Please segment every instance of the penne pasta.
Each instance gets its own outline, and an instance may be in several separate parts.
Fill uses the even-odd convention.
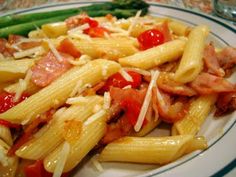
[[[10,146],[6,144],[6,143],[1,140],[0,141],[0,173],[1,171],[0,176],[3,177],[15,177],[16,172],[18,165],[18,158],[16,156],[12,157],[7,156],[7,151],[9,150]]]
[[[25,93],[26,92],[30,94],[33,94],[39,91],[41,89],[34,84],[35,83],[29,82],[26,87]],[[5,87],[4,90],[7,92],[12,93],[16,93],[18,89],[20,84],[19,83],[18,81],[17,83],[11,84]]]
[[[102,98],[98,96],[92,96],[88,97],[88,101],[83,105],[75,105],[71,106],[65,110],[61,113],[55,113],[52,120],[46,128],[46,130],[42,129],[38,132],[35,137],[26,143],[22,146],[16,151],[16,155],[22,158],[27,159],[35,160],[44,158],[44,157],[56,148],[59,144],[63,142],[64,138],[63,139],[64,126],[65,122],[70,120],[74,120],[78,121],[83,122],[90,116],[94,113],[94,107],[103,103],[103,98]],[[37,135],[38,133],[39,135],[38,137]],[[44,143],[47,142],[49,143]]]
[[[178,135],[180,136],[160,137],[125,137],[115,141],[107,145],[101,153],[99,157],[99,161],[128,162],[142,163],[157,164],[165,164],[177,159],[185,154],[191,150],[204,149],[207,147],[206,139],[202,140],[197,139],[191,135]],[[200,145],[195,141],[199,141]],[[194,148],[193,146],[197,144]],[[191,148],[189,149],[189,145]]]
[[[1,114],[0,115],[0,119],[4,119],[16,123],[21,123],[26,121],[30,121],[40,114],[48,110],[53,107],[58,107],[64,103],[71,93],[79,80],[81,83],[81,88],[88,84],[92,86],[113,74],[119,70],[120,68],[119,64],[115,63],[116,62],[101,59],[97,59],[99,60],[92,61],[85,65],[81,67],[74,67],[59,78],[57,80],[22,102],[11,109]],[[105,70],[107,72],[102,72]]]
[[[191,29],[190,27],[178,21],[171,21],[167,24],[169,24],[169,28],[173,31],[173,33],[179,36],[188,36],[189,32],[190,34]]]
[[[116,60],[119,58],[131,55],[137,52],[138,51],[134,45],[134,43],[132,40],[125,38],[111,38],[107,39],[103,39],[83,40],[73,40],[74,43],[81,53],[84,54],[91,56],[93,58],[105,58],[111,60]]]
[[[185,83],[193,81],[201,71],[203,68],[203,54],[205,45],[205,41],[209,31],[208,27],[201,25],[203,26],[198,26],[193,29],[189,35],[184,52],[177,70],[175,74],[175,80],[179,82]]]
[[[5,142],[10,146],[13,144],[12,138],[11,134],[10,129],[4,126],[0,125],[0,139],[1,139]]]
[[[190,106],[189,110],[185,117],[179,121],[173,124],[172,131],[172,135],[182,135],[186,134],[195,135],[199,130],[204,122],[206,118],[209,114],[216,100],[217,95],[207,95],[205,96],[201,96],[192,102]]]
[[[8,61],[0,62],[0,75],[1,75],[0,79],[0,83],[2,82],[6,82],[13,81],[17,79],[22,78],[24,77],[28,69],[34,64],[34,60],[30,59],[24,59],[20,60],[12,60]]]
[[[83,158],[98,142],[104,135],[106,130],[106,119],[107,115],[106,111],[102,110],[90,117],[84,124],[82,128],[82,131],[78,139],[77,139],[73,142],[70,143],[70,151],[65,164],[63,172],[67,172],[69,171],[77,165]],[[60,158],[60,153],[64,145],[60,145],[51,153],[44,159],[44,166],[46,170],[50,172],[54,172],[56,164]]]
[[[182,55],[185,45],[186,41],[184,40],[174,40],[163,44],[149,49],[135,54],[130,56],[119,59],[119,63],[123,66],[131,66],[143,69],[149,69],[167,62],[173,61],[177,59]]]

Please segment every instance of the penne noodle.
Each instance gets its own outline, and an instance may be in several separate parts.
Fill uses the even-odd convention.
[[[83,122],[90,116],[94,113],[94,107],[103,103],[103,98],[102,98],[98,96],[89,96],[86,104],[80,106],[76,105],[71,106],[65,110],[61,113],[58,112],[58,115],[55,113],[52,120],[46,128],[46,130],[42,129],[38,131],[39,136],[36,136],[32,139],[23,145],[16,151],[16,155],[22,158],[27,159],[35,160],[44,158],[44,157],[56,148],[59,144],[63,142],[64,138],[63,139],[64,126],[65,122],[71,120],[76,120],[82,122]],[[49,143],[44,143],[47,142]]]
[[[201,25],[203,26],[198,26],[193,29],[189,35],[184,52],[177,70],[175,74],[175,80],[179,82],[185,83],[193,81],[201,71],[203,68],[203,54],[205,46],[205,41],[209,31],[208,27]]]
[[[84,124],[82,128],[82,131],[78,139],[73,142],[70,143],[70,151],[65,164],[63,172],[67,172],[74,168],[83,158],[99,141],[104,135],[106,130],[106,121],[107,115],[106,111],[102,110],[90,117]],[[59,146],[51,153],[44,159],[44,166],[46,170],[50,172],[54,172],[57,163],[60,158],[60,153],[63,147],[63,144]]]
[[[4,126],[0,125],[0,139],[1,139],[5,142],[10,146],[13,144],[12,138],[11,134],[10,129]]]
[[[0,158],[1,156],[0,161],[0,176],[3,177],[15,177],[16,172],[18,165],[18,158],[15,156],[11,157],[7,156],[7,153],[10,147],[10,146],[6,144],[6,143],[1,140],[0,141]]]
[[[133,41],[129,39],[125,38],[111,38],[107,39],[94,39],[90,41],[91,40],[73,40],[74,43],[81,53],[84,54],[91,56],[93,58],[105,58],[111,60],[116,60],[119,58],[127,56],[132,55],[138,51]]]
[[[197,139],[190,135],[178,135],[180,136],[158,137],[125,137],[115,141],[107,145],[101,153],[99,157],[100,162],[101,161],[124,162],[146,163],[151,164],[165,164],[175,160],[185,154],[190,152],[190,150],[204,149],[207,148],[206,139]],[[194,145],[198,145],[195,148]],[[191,148],[187,147],[191,146]],[[200,141],[198,142],[195,141]]]
[[[81,67],[74,67],[52,83],[38,92],[14,107],[5,112],[0,115],[0,119],[8,120],[14,123],[19,123],[31,121],[37,116],[53,107],[58,107],[64,103],[69,96],[79,80],[82,83],[81,88],[88,84],[92,86],[98,83],[104,79],[117,72],[120,68],[119,64],[115,63],[116,62],[101,59],[97,59],[99,60],[92,61],[85,65]],[[104,69],[106,72],[104,73]]]
[[[123,66],[131,66],[143,69],[149,69],[167,62],[173,61],[177,59],[182,55],[185,45],[186,42],[183,40],[175,40],[168,42],[158,46],[140,52],[130,56],[119,59],[119,63]]]
[[[190,34],[191,29],[190,27],[186,25],[181,22],[177,21],[171,21],[167,24],[169,24],[169,28],[173,31],[173,33],[179,36],[188,36],[189,32]]]
[[[22,78],[24,77],[28,69],[34,64],[34,60],[30,59],[23,59],[21,60],[12,60],[8,61],[0,62],[0,83],[2,82],[6,82],[13,81],[17,79]]]
[[[40,90],[41,89],[34,84],[35,83],[29,82],[26,87],[25,93],[26,92],[32,95],[33,94],[34,94]],[[19,86],[19,82],[16,83],[12,84],[11,84],[5,87],[4,90],[7,92],[12,93],[16,93],[17,89],[18,91]]]
[[[217,96],[215,95],[208,95],[204,96],[201,96],[192,102],[189,109],[188,113],[186,114],[184,118],[174,123],[172,129],[172,135],[182,135],[186,134],[195,135],[199,130],[212,109],[212,107],[214,104],[216,100]]]

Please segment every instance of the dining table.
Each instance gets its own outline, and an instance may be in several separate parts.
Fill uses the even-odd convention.
[[[213,16],[220,19],[222,21],[229,24],[236,29],[236,22],[230,21],[217,16],[214,10],[212,0],[146,0],[147,2],[164,4],[177,7],[189,9],[193,11],[195,11]],[[26,0],[5,0],[6,2],[5,3],[3,7],[1,7],[0,12],[0,16],[4,15],[5,13],[9,13],[20,10],[35,7],[42,6],[52,4],[60,3],[75,2],[80,1],[78,0],[76,1],[74,0]],[[216,177],[219,176],[232,177],[236,176],[236,160],[234,160],[234,161],[229,164],[228,164],[216,174]],[[0,4],[4,2],[4,0],[1,0],[0,0]],[[96,0],[92,0],[91,2],[96,2]],[[88,1],[85,2],[89,2],[89,0]]]

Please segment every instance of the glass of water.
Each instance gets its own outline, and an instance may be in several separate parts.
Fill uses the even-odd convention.
[[[216,14],[217,15],[226,19],[231,20],[236,22],[236,0],[214,0],[213,3],[214,11]]]

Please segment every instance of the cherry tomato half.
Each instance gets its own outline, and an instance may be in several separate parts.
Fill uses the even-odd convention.
[[[99,94],[103,94],[105,91],[109,91],[112,86],[115,87],[122,88],[126,86],[131,85],[132,88],[138,88],[141,84],[142,80],[142,76],[138,73],[132,71],[128,71],[128,74],[132,77],[133,81],[132,82],[125,80],[121,74],[119,73],[117,73],[109,77],[105,84],[98,92]]]
[[[149,29],[151,30],[147,30],[142,33],[138,36],[138,40],[140,45],[141,50],[145,50],[159,45],[164,43],[164,37],[163,33],[158,30],[154,29]]]

